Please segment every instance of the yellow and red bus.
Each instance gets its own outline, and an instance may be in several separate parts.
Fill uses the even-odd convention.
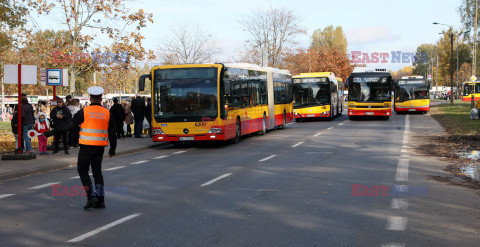
[[[253,133],[265,134],[268,130],[276,128],[285,128],[286,124],[293,120],[293,86],[291,75],[288,71],[248,64],[187,64],[181,65],[156,66],[151,69],[151,73],[140,77],[139,82],[140,92],[144,87],[146,78],[150,79],[152,86],[152,133],[154,142],[167,141],[175,143],[186,141],[201,141],[218,140],[222,141],[231,140],[235,143],[239,141],[241,136]]]
[[[355,68],[353,72],[350,75],[346,82],[346,86],[348,87],[348,113],[349,119],[355,119],[362,116],[372,117],[374,116],[383,118],[388,120],[391,115],[393,80],[391,74],[384,69],[377,69],[373,70],[364,68]]]
[[[422,76],[409,76],[407,77],[402,77],[402,79],[395,81],[394,102],[394,108],[395,112],[399,113],[408,112],[421,112],[425,113],[429,112],[430,108],[430,97],[429,93],[430,85]]]
[[[299,75],[293,77],[294,85],[294,117],[297,121],[308,118],[326,118],[331,119],[342,114],[344,102],[343,91],[343,82],[335,77],[334,73],[330,72],[316,72],[314,73],[302,73]]]
[[[463,85],[462,101],[467,102],[471,102],[472,98],[472,94],[474,97],[475,102],[479,100],[480,98],[480,81],[470,82],[472,81],[468,82],[464,82]]]

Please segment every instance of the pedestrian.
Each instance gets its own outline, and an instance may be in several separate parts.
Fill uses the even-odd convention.
[[[132,110],[134,117],[134,132],[135,138],[142,138],[143,121],[145,117],[145,102],[144,100],[138,92],[136,96],[131,105]]]
[[[34,111],[32,105],[28,103],[28,99],[26,96],[21,98],[21,108],[22,130],[22,138],[25,145],[25,149],[26,153],[33,153],[33,152],[30,139],[27,132],[32,129],[33,126],[35,122]]]
[[[68,107],[73,104],[73,99],[71,95],[67,95],[65,98],[65,105]]]
[[[115,121],[117,138],[125,138],[125,135],[123,131],[123,125],[125,117],[125,110],[122,105],[118,103],[118,98],[114,98],[113,100],[113,104],[110,109],[110,113],[113,118]]]
[[[77,126],[68,131],[68,143],[70,148],[74,148],[78,147],[79,141],[79,134],[80,128],[81,127]],[[72,116],[73,116],[80,110],[79,101],[78,99],[73,99],[71,102],[70,106],[68,106]]]
[[[152,118],[152,106],[151,99],[149,96],[146,101],[147,101],[146,107],[145,110],[145,117],[149,124],[148,133],[146,134],[150,137],[151,137],[152,131],[152,124],[151,126]]]
[[[122,104],[125,110],[125,115],[126,133],[126,137],[132,137],[131,128],[131,123],[132,125],[134,121],[132,112],[130,103],[126,100],[122,100],[123,104]]]
[[[62,139],[65,154],[69,155],[68,149],[67,130],[65,127],[68,121],[72,116],[69,109],[65,105],[63,99],[59,98],[57,100],[57,106],[51,111],[50,116],[53,121],[53,129],[59,128],[59,131],[55,131],[54,148],[53,154],[58,153],[59,149],[60,139]],[[60,131],[61,128],[65,131]]]
[[[59,131],[64,131],[80,125],[81,129],[80,136],[80,150],[78,156],[77,168],[82,184],[86,191],[87,197],[87,202],[84,207],[85,210],[92,208],[105,208],[104,193],[104,182],[101,169],[103,156],[105,148],[110,142],[109,158],[114,157],[117,143],[114,118],[110,116],[110,112],[101,105],[104,89],[100,87],[95,86],[89,88],[87,91],[90,95],[91,104],[77,112],[73,118],[63,127]],[[95,184],[94,187],[89,175],[90,165],[92,168],[92,172]],[[58,131],[55,129],[54,132]]]
[[[17,106],[14,107],[12,114],[13,116],[11,120],[11,124],[12,132],[13,132],[16,144],[15,145],[15,149],[19,149],[21,150],[23,146],[23,144],[19,146],[18,144],[21,143],[23,143],[20,136],[20,140],[19,141],[18,132],[18,115]]]
[[[36,119],[37,121],[35,125],[35,130],[39,133],[38,137],[39,149],[40,155],[50,155],[47,151],[47,141],[48,139],[43,133],[50,130],[50,126],[48,121],[47,120],[47,115],[44,113],[41,113],[37,114]]]

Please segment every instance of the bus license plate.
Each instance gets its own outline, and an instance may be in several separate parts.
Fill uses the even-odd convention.
[[[416,111],[416,109],[409,109],[409,111]]]
[[[192,136],[188,137],[179,137],[179,141],[193,141],[194,139],[194,137]]]
[[[307,115],[307,117],[315,117],[315,115]]]
[[[374,115],[374,112],[365,112],[365,115]]]

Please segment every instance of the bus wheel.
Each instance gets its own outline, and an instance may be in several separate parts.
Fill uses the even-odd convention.
[[[283,119],[282,123],[279,127],[280,129],[284,129],[286,126],[286,114],[284,111],[283,115]]]
[[[265,135],[267,131],[267,123],[266,116],[264,113],[262,121],[262,130],[259,131],[260,136],[261,135]]]
[[[236,124],[236,133],[234,138],[233,141],[234,144],[238,143],[240,141],[241,129],[240,121],[241,120],[237,119]]]

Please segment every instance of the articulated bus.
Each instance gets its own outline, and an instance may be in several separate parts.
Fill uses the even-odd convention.
[[[369,70],[365,68],[355,68],[353,72],[346,81],[346,84],[348,88],[348,113],[349,119],[354,119],[361,116],[377,116],[388,120],[391,114],[393,80],[391,74],[384,69]]]
[[[472,97],[472,93],[473,94],[475,102],[479,100],[480,98],[480,81],[470,82],[472,81],[468,82],[464,82],[463,85],[462,101],[467,102],[471,102]],[[475,89],[475,93],[474,91]]]
[[[301,120],[307,118],[326,118],[331,119],[342,114],[344,102],[343,95],[343,82],[335,77],[334,73],[328,72],[317,72],[315,73],[302,73],[299,75],[293,77],[294,85],[294,112],[294,118],[297,120]]]
[[[394,108],[395,112],[399,113],[406,112],[420,112],[427,113],[430,109],[430,100],[429,96],[430,84],[421,76],[407,76],[395,81],[394,102]]]
[[[152,68],[151,73],[140,77],[139,82],[140,91],[143,91],[146,78],[150,79],[152,86],[152,127],[153,141],[169,141],[177,144],[185,141],[230,140],[237,144],[241,136],[253,133],[265,134],[268,130],[276,128],[283,128],[293,120],[293,86],[291,75],[288,71],[248,64],[187,64],[185,65],[157,66]]]

